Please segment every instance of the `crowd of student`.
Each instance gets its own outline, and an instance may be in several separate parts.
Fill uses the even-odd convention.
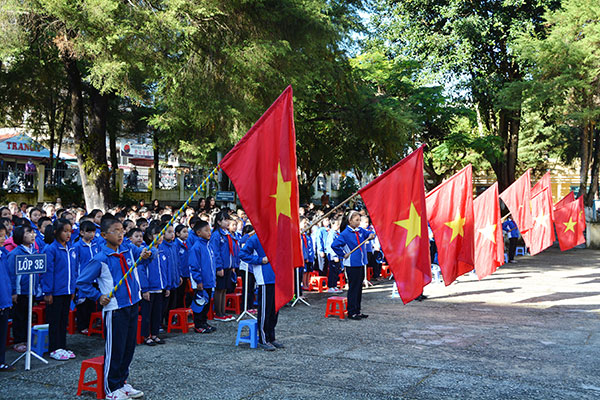
[[[0,207],[0,337],[6,337],[8,321],[12,318],[13,349],[18,352],[26,351],[29,284],[30,275],[15,275],[15,260],[17,255],[46,253],[47,272],[32,276],[35,302],[45,302],[49,334],[50,358],[63,361],[75,358],[66,341],[69,310],[76,308],[77,331],[87,333],[91,315],[97,309],[102,309],[105,331],[105,389],[109,398],[134,398],[142,393],[125,383],[135,346],[138,315],[142,315],[141,334],[147,346],[163,345],[166,341],[159,336],[168,323],[168,312],[175,308],[192,307],[196,332],[206,334],[217,330],[207,322],[210,305],[214,299],[214,320],[226,322],[235,318],[225,312],[227,292],[234,292],[238,275],[245,281],[242,297],[246,297],[251,312],[258,316],[260,347],[269,351],[284,347],[275,337],[277,318],[274,303],[275,274],[254,231],[243,210],[218,209],[213,199],[201,199],[196,209],[188,208],[169,226],[174,210],[170,207],[161,207],[156,200],[151,206],[116,207],[105,213],[98,209],[87,212],[80,208],[64,208],[59,204],[46,204],[40,208],[14,203]],[[328,292],[339,293],[338,278],[344,270],[348,278],[348,317],[357,321],[368,316],[361,313],[361,295],[365,264],[373,267],[375,280],[379,276],[382,254],[365,212],[349,211],[323,220],[301,236],[305,266],[297,270],[296,296],[301,296],[308,285],[308,274],[313,271],[328,277]],[[324,213],[311,206],[300,209],[301,231]],[[12,370],[5,362],[5,341],[0,339],[0,371]],[[138,258],[140,262],[130,275],[126,273]],[[366,240],[365,244],[348,256],[349,251]],[[146,247],[155,241],[151,251]]]

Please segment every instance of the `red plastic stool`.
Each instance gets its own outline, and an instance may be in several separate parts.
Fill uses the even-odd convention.
[[[188,317],[191,316],[193,317],[193,312],[191,308],[177,308],[169,311],[168,325],[167,332],[169,333],[173,330],[181,330],[182,333],[188,333],[189,329],[194,327],[194,322],[188,322]],[[176,318],[176,321],[173,320]]]
[[[78,386],[77,396],[81,395],[83,391],[88,391],[95,392],[97,400],[105,398],[104,385],[104,377],[103,373],[104,367],[104,357],[102,356],[82,361]],[[96,379],[85,382],[85,372],[90,368],[94,369],[96,373]]]
[[[102,316],[102,312],[93,312],[91,315],[87,336],[91,336],[93,334],[101,334],[104,338],[104,322]],[[99,320],[101,321],[100,328],[96,328],[95,323]]]
[[[367,267],[367,275],[366,277],[368,281],[371,281],[373,278],[373,268],[371,267]]]
[[[327,291],[327,277],[315,276],[317,277],[310,277],[309,284],[309,291],[317,290],[319,293]]]
[[[319,277],[319,273],[315,271],[311,271],[313,272],[309,272],[309,278],[315,277]]]
[[[207,315],[207,320],[213,320],[214,318],[214,310],[213,312],[214,303],[213,298],[211,298],[209,308]]]
[[[336,316],[343,320],[345,318],[347,310],[347,300],[345,297],[333,296],[327,299],[327,303],[325,315],[326,318],[330,316]]]
[[[76,333],[76,310],[69,310],[68,322],[67,331],[71,335]]]
[[[143,340],[142,336],[141,335],[141,327],[142,317],[140,314],[138,317],[137,326],[137,330],[136,343],[138,344],[142,344]]]
[[[233,312],[236,314],[240,314],[241,312],[241,293],[233,293],[231,294],[226,294],[226,302],[225,309],[226,313],[228,311]]]
[[[243,290],[243,284],[242,279],[241,277],[237,277],[237,281],[235,291],[233,292],[238,293],[240,293],[241,294]]]
[[[6,341],[6,346],[10,346],[10,345],[14,344],[14,339],[12,335],[12,320],[10,320],[9,322],[8,320],[8,325]]]
[[[346,285],[346,281],[344,272],[339,274],[338,287],[343,290]]]
[[[381,266],[381,276],[384,278],[389,278],[391,275],[390,266],[385,264]]]
[[[37,305],[32,307],[32,325],[38,325],[45,324],[45,305]],[[33,318],[34,314],[36,318],[34,320]]]

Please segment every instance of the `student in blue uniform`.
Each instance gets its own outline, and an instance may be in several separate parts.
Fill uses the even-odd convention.
[[[163,316],[164,326],[168,327],[168,315],[171,310],[176,308],[176,292],[181,285],[182,281],[179,272],[177,249],[176,250],[174,227],[165,223],[158,226],[158,233],[165,229],[162,242],[158,247],[162,259],[165,263],[166,271],[166,278],[167,284],[166,289],[168,289],[170,294],[163,299]]]
[[[47,227],[52,224],[51,218],[47,217],[42,217],[37,221],[38,232],[40,233],[36,233],[36,237],[35,241],[39,252],[42,253],[46,245],[45,240],[45,232]]]
[[[0,340],[0,372],[14,371],[14,368],[6,364],[5,363],[6,340],[4,340],[7,336],[9,315],[14,301],[16,301],[16,296],[13,295],[11,285],[11,278],[8,270],[7,253],[3,251],[0,251],[0,337],[2,340]],[[6,229],[3,225],[0,228],[0,236],[5,237]]]
[[[275,309],[275,275],[262,246],[259,241],[257,235],[252,235],[246,242],[240,253],[241,260],[253,266],[253,271],[258,287],[258,313],[257,315],[259,336],[258,341],[260,347],[267,351],[273,351],[278,348],[284,348],[284,345],[277,341],[275,335],[275,329],[278,318],[278,313]]]
[[[333,242],[331,246],[333,250],[340,259],[343,259],[343,264],[346,269],[349,287],[347,297],[347,306],[349,318],[355,320],[360,320],[369,316],[361,313],[362,286],[364,279],[364,266],[368,263],[366,247],[362,242],[373,239],[375,236],[359,226],[361,218],[360,214],[352,209],[348,214],[340,229],[340,235]],[[361,244],[359,249],[350,254],[359,244]]]
[[[140,229],[136,227],[137,228],[133,228],[127,233],[127,237],[124,240],[122,245],[129,247],[129,246],[133,246],[139,249],[143,247],[144,242],[143,237],[143,233]]]
[[[305,289],[309,288],[309,275],[314,269],[314,265],[315,257],[313,243],[312,238],[309,233],[305,232],[301,234],[302,248],[304,263],[304,268],[299,268],[298,276],[300,281],[302,282]],[[300,231],[303,232],[306,228],[308,224],[307,218],[301,215],[300,220]],[[300,293],[296,293],[297,296],[302,296],[302,289],[300,289]]]
[[[18,246],[10,252],[7,259],[7,265],[11,280],[12,293],[16,295],[16,302],[13,310],[13,323],[14,349],[18,352],[22,352],[26,351],[26,347],[28,311],[29,280],[31,275],[33,279],[34,296],[41,295],[39,291],[39,274],[16,275],[16,256],[34,254],[38,253],[34,245],[35,239],[35,234],[32,227],[28,224],[15,227],[13,234],[14,243]]]
[[[37,225],[38,221],[42,216],[42,212],[39,208],[35,207],[29,210],[29,218],[26,218],[29,222],[37,236],[40,232]]]
[[[331,246],[334,241],[340,234],[339,229],[341,222],[340,218],[331,219],[331,225],[325,243],[325,251],[328,261],[328,292],[335,293],[344,291],[338,288],[339,274],[343,272],[341,265],[340,260],[331,247]]]
[[[142,317],[141,328],[141,335],[144,339],[145,344],[151,346],[158,344],[163,344],[166,342],[158,337],[160,326],[162,320],[163,314],[162,310],[165,303],[164,299],[170,295],[168,276],[168,262],[165,253],[159,247],[163,240],[161,236],[155,243],[155,248],[151,250],[154,255],[150,261],[138,267],[142,295],[141,312]],[[146,245],[150,245],[158,236],[160,231],[157,227],[149,227],[144,234],[144,240]]]
[[[217,329],[207,323],[207,316],[210,309],[210,300],[216,284],[216,280],[214,260],[214,254],[209,243],[211,236],[211,232],[210,225],[205,221],[199,220],[193,228],[198,238],[189,253],[188,262],[190,271],[192,288],[194,289],[194,299],[198,296],[200,292],[206,292],[206,302],[201,310],[194,310],[194,319],[195,331],[198,333],[212,333]]]
[[[75,243],[73,247],[77,255],[78,267],[77,271],[78,275],[87,266],[89,262],[99,251],[99,246],[95,238],[96,227],[91,221],[87,220],[81,223],[79,231],[81,236]],[[77,328],[80,333],[86,334],[89,326],[91,315],[94,311],[96,307],[96,301],[82,297],[79,290],[75,298],[76,307],[76,314]]]
[[[142,257],[143,266],[152,255],[148,250],[121,246],[124,234],[122,225],[117,219],[105,219],[101,225],[101,233],[107,244],[100,246],[100,251],[90,262],[79,277],[77,283],[77,288],[81,291],[83,296],[98,301],[103,307],[103,315],[105,330],[105,339],[104,387],[106,395],[106,399],[117,400],[143,397],[143,392],[133,388],[130,383],[126,383],[129,375],[129,367],[133,357],[136,344],[138,313],[138,303],[140,299],[140,284],[137,270],[133,271],[116,290],[113,297],[109,298],[108,295],[138,258]],[[97,282],[98,288],[93,284]]]
[[[229,214],[225,211],[221,211],[216,215],[214,229],[211,236],[210,245],[215,258],[216,280],[216,285],[214,299],[215,320],[222,321],[231,321],[236,319],[232,316],[225,314],[226,293],[231,277],[231,272],[235,265],[237,256],[235,249],[234,240],[230,234],[229,229],[231,221]]]
[[[188,245],[187,241],[189,234],[188,226],[181,224],[175,228],[175,235],[176,237],[174,245],[178,260],[179,274],[182,280],[182,284],[177,288],[176,299],[176,304],[177,308],[182,308],[189,307],[191,300],[190,296],[186,296],[186,291],[189,286],[190,288],[190,271],[188,259],[191,248]]]
[[[328,271],[328,258],[326,252],[326,246],[325,246],[327,238],[330,228],[330,218],[326,218],[319,224],[321,225],[318,229],[316,244],[316,253],[320,271]]]
[[[51,358],[62,361],[75,358],[74,353],[66,348],[66,337],[70,305],[75,293],[78,266],[77,255],[74,249],[68,245],[71,234],[71,225],[68,220],[60,219],[55,224],[48,227],[45,232],[45,239],[48,244],[43,252],[46,254],[47,268],[46,272],[42,274],[40,278],[45,301],[47,305],[46,314],[49,325],[49,350]]]
[[[241,303],[247,305],[247,311],[255,315],[257,311],[254,306],[255,300],[255,290],[256,282],[254,278],[254,274],[252,272],[252,266],[241,260],[240,256],[240,267],[243,289]],[[242,236],[239,241],[240,247],[240,252],[250,237],[255,234],[253,226],[246,222],[242,230]],[[247,278],[248,282],[245,282]]]
[[[96,240],[102,238],[100,225],[102,220],[103,214],[103,212],[99,209],[94,209],[88,214],[89,219],[93,222],[96,228],[95,236]]]
[[[509,214],[506,221],[502,223],[502,228],[505,233],[507,233],[509,240],[509,246],[508,255],[509,263],[517,263],[514,259],[518,240],[520,234],[517,225]]]

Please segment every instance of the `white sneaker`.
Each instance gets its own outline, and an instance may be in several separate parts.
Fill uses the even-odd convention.
[[[111,393],[106,395],[106,400],[127,400],[131,398],[130,396],[126,394],[122,387],[121,389],[116,390]]]
[[[328,288],[327,292],[330,293],[337,293],[337,292],[336,288],[331,287],[329,288]]]
[[[144,396],[143,392],[132,387],[130,384],[126,383],[121,390],[125,392],[126,395],[133,399],[140,398]]]
[[[50,353],[50,357],[56,360],[61,361],[65,361],[70,359],[69,355],[64,352],[64,350],[60,349],[58,349]]]

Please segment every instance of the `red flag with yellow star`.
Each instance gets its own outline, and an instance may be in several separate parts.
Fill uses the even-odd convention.
[[[531,210],[531,185],[530,174],[531,170],[527,170],[524,174],[500,194],[500,197],[508,208],[527,246],[527,247],[531,247],[528,241],[528,237],[525,233],[532,228],[533,220]]]
[[[275,301],[277,310],[293,298],[294,268],[303,265],[299,225],[299,195],[298,191],[295,130],[293,116],[292,88],[289,86],[227,155],[221,161],[220,166],[234,184],[241,203],[256,232],[275,274]]]
[[[545,190],[544,194],[545,193],[548,198],[547,202],[543,203],[550,206],[548,211],[552,221],[554,221],[554,211],[552,194],[551,183],[551,177],[550,172],[546,172],[542,178],[534,185],[531,191],[531,196],[532,198],[541,192]],[[551,229],[551,239],[553,243],[555,239],[554,229]]]
[[[426,196],[427,212],[438,252],[438,260],[446,286],[450,285],[457,277],[474,270],[474,221],[472,179],[472,166],[469,165],[435,188]]]
[[[476,274],[480,280],[489,275],[495,272],[498,267],[504,264],[504,244],[502,232],[502,226],[500,209],[498,199],[498,183],[496,182],[481,194],[473,201],[474,215],[475,221],[474,225],[475,233],[475,251],[474,258]]]
[[[552,207],[552,203],[548,195],[549,187],[546,187],[531,198],[531,207],[533,220],[533,224],[531,229],[523,234],[524,239],[526,243],[529,243],[529,249],[531,256],[539,253],[552,245],[554,241],[552,233],[553,229],[553,220],[551,211]]]
[[[565,251],[585,242],[584,234],[586,223],[583,201],[583,197],[579,197],[578,199],[567,203],[563,203],[561,207],[555,210],[555,223],[556,231],[561,251]]]
[[[556,210],[571,202],[575,201],[575,196],[573,191],[571,191],[563,198],[557,202],[554,206],[554,210]]]
[[[424,287],[431,282],[431,265],[430,260],[423,172],[423,145],[421,147],[392,167],[359,191],[371,218],[382,248],[395,280],[402,302],[406,304],[421,295]]]

